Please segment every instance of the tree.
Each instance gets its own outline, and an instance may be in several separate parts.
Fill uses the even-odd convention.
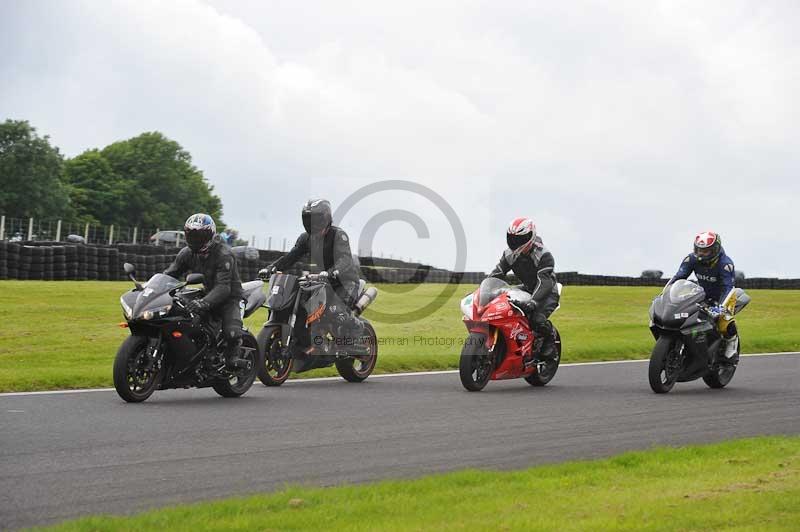
[[[193,164],[190,154],[176,142],[169,139],[159,132],[148,132],[127,140],[114,143],[103,149],[100,154],[109,164],[114,178],[119,180],[115,186],[122,199],[121,207],[115,210],[114,223],[122,225],[157,226],[162,228],[180,228],[188,216],[196,212],[205,212],[214,217],[219,227],[224,228],[221,218],[222,206],[220,199],[213,192],[213,188]]]
[[[71,206],[78,221],[107,224],[119,224],[118,214],[124,206],[124,184],[115,174],[110,164],[100,153],[96,148],[85,152],[72,159],[66,161],[64,167],[64,178],[70,198]]]
[[[58,149],[50,145],[48,136],[39,137],[27,121],[7,120],[0,125],[0,201],[0,213],[10,217],[36,217],[53,218],[65,216],[69,213],[69,204],[67,192],[61,181],[63,169],[63,159]]]

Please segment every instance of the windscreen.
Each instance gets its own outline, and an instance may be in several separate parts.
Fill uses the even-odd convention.
[[[478,305],[481,307],[485,306],[502,293],[509,289],[509,285],[505,282],[499,279],[490,277],[484,280],[481,284],[479,290],[479,294]]]
[[[169,275],[159,273],[151,277],[149,281],[144,285],[145,291],[149,290],[153,293],[163,293],[179,286],[181,282]]]
[[[669,292],[669,299],[674,302],[679,302],[699,297],[700,296],[704,297],[705,293],[702,287],[692,282],[685,280],[679,280],[671,285]]]

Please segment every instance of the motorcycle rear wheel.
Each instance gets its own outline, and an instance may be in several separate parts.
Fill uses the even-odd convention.
[[[461,352],[459,364],[459,374],[461,382],[465,389],[471,392],[481,391],[489,381],[494,368],[487,348],[485,344],[486,340],[486,335],[471,332]]]
[[[148,338],[143,336],[131,335],[121,345],[116,355],[113,367],[113,379],[115,388],[119,396],[127,402],[132,403],[142,402],[149,398],[156,389],[160,381],[160,371],[146,370]]]
[[[524,379],[533,386],[539,387],[544,386],[550,382],[554,377],[559,367],[561,356],[562,346],[560,334],[554,325],[553,328],[555,339],[555,356],[550,360],[544,362],[540,367],[544,367],[542,372],[537,371]]]
[[[371,324],[365,321],[364,325],[365,331],[369,337],[369,354],[356,357],[350,357],[336,360],[335,365],[340,376],[349,382],[362,382],[371,374],[376,365],[378,353],[377,336]]]
[[[261,360],[260,350],[256,340],[250,333],[243,335],[242,342],[242,347],[247,348],[242,350],[242,359],[250,363],[250,367],[240,375],[214,383],[212,387],[220,396],[228,398],[239,397],[248,391],[252,385],[255,379],[259,369],[263,364]]]
[[[669,367],[670,356],[675,348],[676,339],[666,335],[662,335],[657,341],[651,354],[648,375],[651,388],[655,393],[659,394],[668,393],[673,387],[678,377],[677,373],[674,369]]]
[[[266,386],[274,387],[282,385],[288,378],[291,372],[292,366],[292,358],[283,347],[281,339],[281,332],[279,327],[264,327],[258,336],[258,344],[263,357],[257,373],[259,380]]]
[[[713,389],[720,389],[729,384],[733,377],[737,368],[740,356],[740,346],[737,346],[737,351],[733,357],[725,364],[721,365],[717,365],[713,371],[702,377],[707,386]]]

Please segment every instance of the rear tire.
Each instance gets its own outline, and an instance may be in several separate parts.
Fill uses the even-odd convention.
[[[266,386],[274,387],[282,385],[288,378],[291,372],[292,366],[292,358],[287,356],[282,344],[280,327],[264,327],[258,335],[258,342],[259,350],[262,354],[262,360],[257,373],[259,380]]]
[[[355,383],[364,381],[372,372],[376,365],[378,353],[377,337],[373,327],[370,323],[365,322],[364,327],[369,337],[369,344],[370,354],[360,357],[350,357],[336,360],[335,365],[340,376],[349,382]]]
[[[723,388],[730,383],[735,373],[740,357],[740,343],[737,347],[737,351],[733,357],[724,365],[717,365],[716,370],[702,377],[707,386],[713,389],[719,389]]]
[[[261,366],[263,366],[261,353],[256,340],[251,334],[247,333],[242,336],[242,347],[247,349],[242,352],[242,359],[248,361],[251,365],[247,372],[240,376],[234,377],[228,380],[223,380],[215,383],[211,386],[220,396],[228,398],[239,397],[248,391],[252,385]]]
[[[540,374],[538,367],[536,372],[525,378],[526,382],[533,386],[539,387],[544,386],[550,382],[554,377],[558,369],[560,363],[562,347],[560,334],[554,325],[553,328],[555,339],[555,349],[556,349],[554,358],[543,363],[544,369]]]
[[[486,335],[478,333],[470,333],[470,334],[462,350],[459,363],[459,374],[461,382],[465,389],[471,392],[481,391],[486,385],[490,379],[494,368],[486,344]]]
[[[651,388],[655,393],[659,394],[668,393],[673,387],[677,379],[678,375],[673,373],[667,366],[668,358],[672,352],[677,341],[675,338],[665,335],[661,335],[657,341],[651,354],[648,375]]]
[[[130,335],[121,345],[116,355],[113,367],[113,379],[115,388],[119,396],[127,402],[132,403],[142,402],[149,398],[156,389],[160,381],[160,373],[156,371],[146,371],[143,367],[146,362],[146,356],[149,337]]]

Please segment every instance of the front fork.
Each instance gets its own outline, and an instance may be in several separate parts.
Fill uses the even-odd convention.
[[[162,338],[159,336],[148,338],[148,345],[146,351],[146,371],[161,371],[163,360]]]

